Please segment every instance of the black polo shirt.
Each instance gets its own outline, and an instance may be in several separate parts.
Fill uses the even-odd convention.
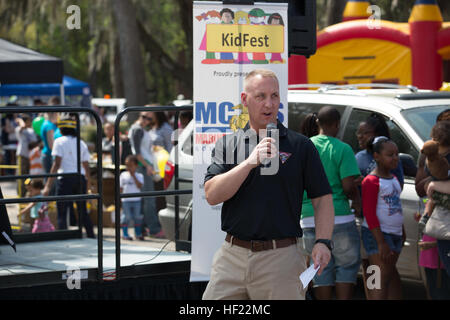
[[[276,174],[270,175],[261,174],[265,169],[261,166],[252,169],[247,177],[234,196],[223,203],[221,218],[222,230],[242,240],[263,240],[280,239],[288,237],[301,237],[300,217],[302,206],[302,196],[305,189],[309,198],[314,198],[332,193],[318,153],[314,145],[307,137],[286,128],[278,121],[279,143],[278,169]],[[205,178],[205,182],[217,175],[228,171],[246,159],[257,144],[259,140],[254,130],[247,124],[245,128],[224,136],[217,141],[212,153],[212,163],[208,168]]]

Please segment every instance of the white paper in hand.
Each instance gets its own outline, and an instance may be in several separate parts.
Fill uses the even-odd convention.
[[[304,289],[308,286],[309,282],[313,279],[320,267],[321,266],[317,266],[317,268],[314,268],[314,264],[313,264],[308,268],[301,274],[299,278],[303,285],[303,289]]]

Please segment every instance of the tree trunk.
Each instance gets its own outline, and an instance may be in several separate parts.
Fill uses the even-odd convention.
[[[127,100],[127,106],[144,106],[147,102],[147,98],[145,80],[145,73],[140,42],[139,32],[137,24],[135,8],[130,0],[113,0],[112,4],[119,41],[121,67],[123,78],[123,85],[125,97]],[[131,122],[137,118],[137,114],[129,113],[128,118]]]
[[[183,66],[188,70],[191,71],[191,78],[193,77],[192,72],[192,67],[193,37],[193,2],[190,0],[178,0],[180,11],[180,18],[182,27],[184,32],[186,36],[186,42],[189,48],[184,52],[179,52],[179,64]],[[193,90],[193,84],[191,80],[187,85],[182,81],[177,80],[177,94],[181,93],[187,98],[192,98]],[[185,62],[189,61],[189,63]]]
[[[97,60],[96,59],[98,46],[96,45],[89,48],[88,55],[88,69],[89,81],[91,90],[91,94],[92,94],[94,98],[97,94],[97,68],[96,64]],[[95,21],[95,10],[90,10],[88,15],[89,23],[89,34],[90,38],[96,39],[96,30],[94,26],[96,22]]]
[[[327,26],[329,26],[337,23],[342,22],[343,11],[344,11],[347,1],[348,0],[333,0],[327,2],[327,7],[326,14],[327,18],[326,22]]]
[[[183,30],[186,36],[186,40],[189,47],[192,47],[193,37],[193,28],[192,24],[193,18],[192,19],[193,11],[193,4],[191,0],[178,0],[179,7],[180,11],[180,16],[181,24],[183,28]]]
[[[115,98],[123,98],[124,96],[123,84],[122,79],[123,79],[121,70],[120,59],[120,50],[119,43],[116,32],[109,32],[109,65],[110,79],[112,87],[112,96]]]

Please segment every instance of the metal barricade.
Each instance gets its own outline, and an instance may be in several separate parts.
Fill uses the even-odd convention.
[[[60,196],[45,196],[37,198],[16,198],[0,199],[0,204],[14,204],[34,202],[65,201],[97,200],[97,218],[98,222],[97,226],[98,266],[96,278],[98,282],[106,281],[108,273],[104,273],[103,266],[103,204],[102,195],[103,191],[102,182],[102,174],[103,170],[102,159],[102,127],[99,115],[91,109],[79,107],[55,106],[51,106],[37,107],[34,106],[30,107],[2,107],[0,110],[3,113],[16,113],[69,112],[77,114],[77,147],[78,169],[76,174],[81,175],[80,148],[80,123],[78,114],[83,112],[91,114],[96,122],[96,139],[95,143],[96,147],[97,159],[96,167],[97,173],[97,193],[93,194],[84,194]],[[114,188],[115,192],[114,196],[115,214],[115,246],[116,264],[114,280],[119,280],[121,264],[120,266],[120,251],[120,204],[122,198],[139,197],[154,197],[171,195],[175,196],[175,241],[179,241],[179,195],[192,194],[192,190],[179,190],[178,153],[177,140],[174,143],[175,160],[174,169],[174,190],[170,191],[157,191],[120,194],[120,154],[119,148],[114,148],[114,174],[115,184]],[[151,111],[155,112],[162,111],[176,111],[174,129],[178,130],[178,122],[179,112],[184,111],[193,111],[193,106],[152,106],[150,107],[128,107],[121,111],[117,116],[114,124],[115,130],[114,137],[115,141],[120,141],[119,136],[120,133],[119,126],[121,120],[124,115],[130,112],[134,112]],[[46,234],[36,234],[36,237],[42,236],[42,240],[59,240],[77,237],[82,237],[82,226],[81,215],[79,215],[79,230],[60,230]],[[73,173],[57,174],[48,174],[28,175],[20,175],[0,176],[0,181],[4,181],[18,179],[59,177],[73,175]]]
[[[157,191],[121,194],[120,193],[120,159],[119,148],[114,148],[115,180],[115,236],[116,262],[115,279],[118,280],[120,275],[120,269],[121,265],[120,256],[120,207],[122,198],[141,197],[154,197],[170,195],[175,195],[175,241],[179,240],[179,195],[188,194],[192,194],[192,190],[178,190],[179,186],[178,169],[178,149],[177,145],[178,141],[174,141],[174,146],[175,158],[174,181],[175,187],[173,191]],[[140,107],[136,106],[134,107],[127,107],[117,114],[114,125],[115,129],[114,134],[114,140],[119,142],[119,125],[122,117],[129,112],[137,112],[150,111],[154,112],[163,111],[175,111],[174,130],[178,130],[178,113],[181,111],[192,111],[194,106],[154,106]]]
[[[98,266],[97,281],[103,281],[103,211],[100,209],[103,207],[102,196],[102,129],[100,117],[94,110],[87,108],[79,107],[57,106],[47,106],[41,107],[31,106],[19,107],[1,107],[0,113],[37,113],[52,112],[57,113],[64,112],[75,113],[77,118],[77,170],[76,174],[81,178],[80,143],[80,123],[78,113],[88,113],[92,115],[96,122],[96,127],[97,131],[95,144],[97,152],[97,182],[98,188],[96,194],[87,194],[56,196],[43,196],[38,198],[34,197],[0,199],[0,204],[6,204],[38,202],[63,201],[97,200],[98,206],[97,215],[98,225],[97,223]],[[0,181],[5,181],[17,179],[58,177],[65,176],[73,176],[75,173],[57,174],[48,174],[30,175],[13,175],[0,177]],[[58,232],[50,232],[44,235],[38,233],[35,237],[41,237],[46,240],[57,240],[70,238],[74,236],[73,230],[58,230]],[[75,237],[82,237],[82,215],[78,214],[79,225]]]

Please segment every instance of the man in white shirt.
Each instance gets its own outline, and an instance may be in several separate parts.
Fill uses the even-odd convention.
[[[86,194],[90,181],[89,166],[88,162],[90,157],[87,145],[80,138],[80,147],[81,177],[77,174],[78,170],[77,161],[77,145],[76,122],[70,115],[62,115],[58,123],[62,136],[54,141],[52,152],[54,160],[50,173],[73,173],[75,175],[59,177],[57,178],[56,195]],[[89,238],[95,238],[91,219],[87,213],[86,201],[77,201],[77,209],[79,218],[81,218]],[[67,209],[69,205],[74,205],[69,201],[57,201],[58,217],[58,230],[67,229]],[[48,195],[55,178],[51,176],[47,181],[43,194]]]

